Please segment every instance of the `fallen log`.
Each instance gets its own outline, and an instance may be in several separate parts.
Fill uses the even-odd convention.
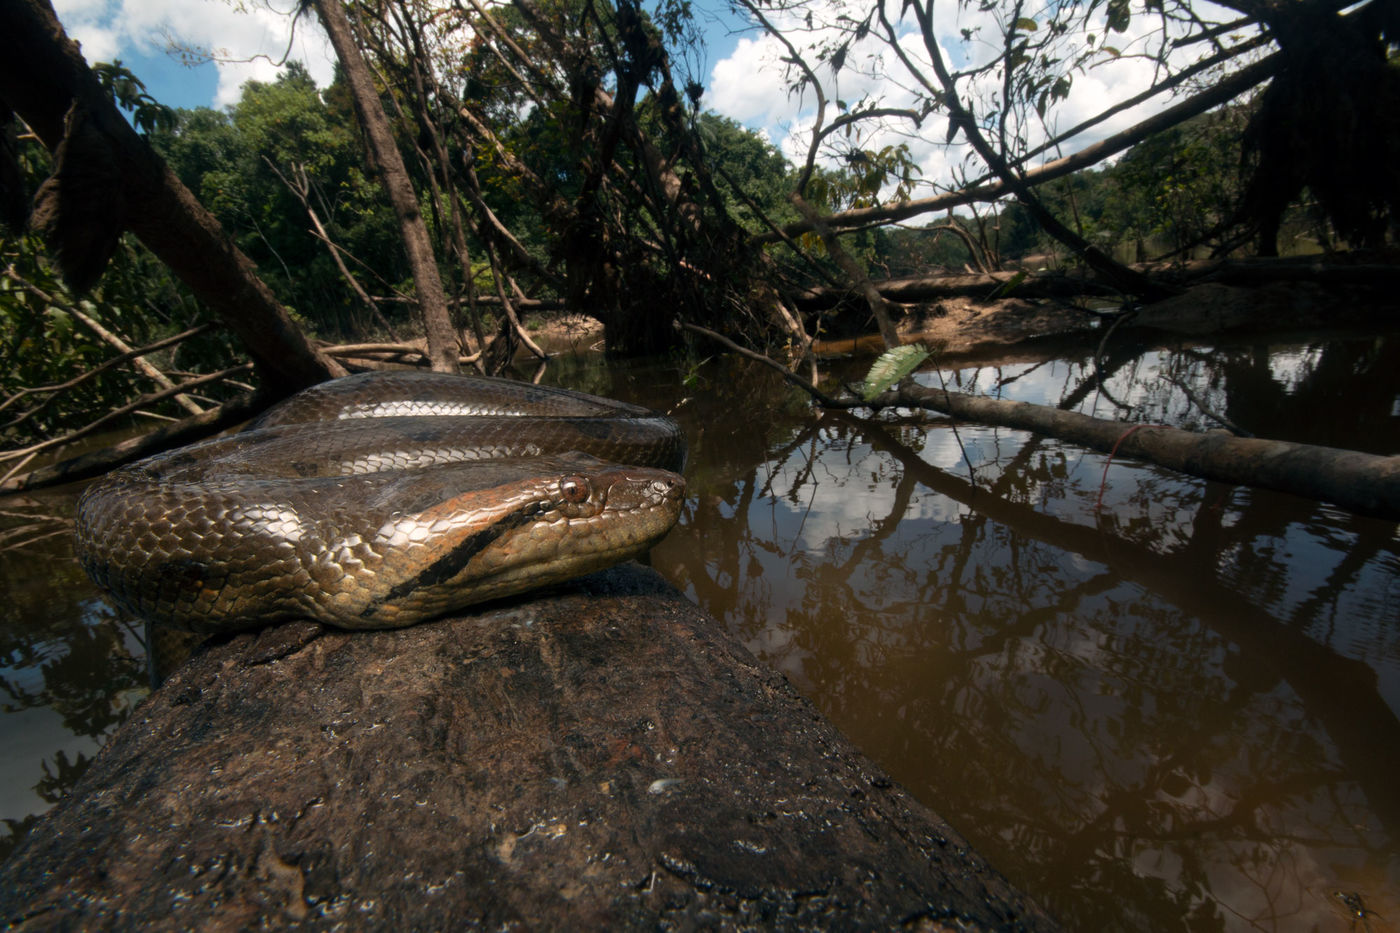
[[[1194,432],[1156,424],[1128,424],[1035,404],[973,395],[914,385],[880,395],[873,403],[882,407],[919,407],[973,422],[1030,431],[1109,453],[1116,458],[1142,460],[1210,480],[1272,489],[1332,503],[1350,511],[1400,521],[1400,456],[1384,456],[1358,451],[1269,439],[1234,437],[1224,432]]]
[[[736,640],[651,572],[631,564],[474,615],[393,631],[346,633],[298,622],[208,645],[152,695],[113,737],[71,795],[37,826],[0,870],[0,921],[21,928],[245,929],[254,926],[410,929],[517,926],[544,930],[682,927],[1052,929],[1053,922],[975,854],[959,835],[867,761],[776,673],[758,664]]]

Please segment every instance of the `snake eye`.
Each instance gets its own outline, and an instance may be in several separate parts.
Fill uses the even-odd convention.
[[[565,501],[572,504],[580,504],[587,501],[590,495],[589,481],[584,477],[575,475],[566,477],[560,481],[560,492]]]

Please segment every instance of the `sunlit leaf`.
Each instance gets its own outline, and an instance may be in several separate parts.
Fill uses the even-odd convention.
[[[930,351],[921,344],[908,344],[890,350],[881,355],[871,366],[861,391],[863,400],[869,401],[885,391],[920,366],[930,355]]]
[[[1008,297],[1027,279],[1027,273],[1023,270],[1017,272],[997,289],[996,289],[991,297],[996,298],[1003,298]]]

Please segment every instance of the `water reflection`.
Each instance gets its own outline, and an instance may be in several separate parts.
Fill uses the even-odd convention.
[[[670,365],[609,367],[579,359],[550,367],[547,381],[674,410],[690,438],[689,495],[681,526],[652,554],[655,566],[804,691],[868,753],[970,837],[976,846],[1073,929],[1386,929],[1400,918],[1400,543],[1394,526],[1288,496],[1197,481],[1018,432],[890,412],[876,421],[811,413],[805,399],[764,370],[731,360],[686,369],[691,388]],[[1291,347],[1148,352],[1117,346],[1101,358],[964,369],[944,376],[957,387],[1139,421],[1211,428],[1198,403],[1260,435],[1400,452],[1400,340],[1366,340]],[[90,592],[58,535],[30,565],[0,552],[0,571],[15,594],[0,611],[7,749],[22,729],[62,727],[43,754],[23,766],[21,795],[6,776],[6,816],[30,812],[62,788],[140,693],[142,643]]]
[[[762,439],[768,453],[747,471],[734,451],[757,440],[752,420],[696,443],[690,506],[681,529],[659,548],[655,564],[795,681],[849,734],[1073,928],[1348,929],[1359,904],[1375,929],[1400,916],[1400,725],[1399,546],[1393,524],[1365,520],[1299,499],[1189,480],[1152,468],[1116,462],[1104,476],[1105,457],[1013,431],[967,426],[876,424],[830,415],[820,420],[778,417]],[[1313,383],[1288,356],[1271,382],[1273,409],[1225,404],[1235,362],[1254,368],[1266,354],[1242,351],[1221,367],[1201,355],[1104,361],[1111,395],[1134,404],[1133,419],[1181,423],[1190,405],[1170,382],[1140,380],[1170,366],[1199,379],[1208,402],[1239,422],[1270,411],[1268,431],[1303,440],[1338,440],[1386,452],[1395,450],[1394,386],[1365,386],[1387,401],[1365,426],[1328,424],[1323,439],[1286,414],[1290,389]],[[952,382],[1086,410],[1109,408],[1086,361],[960,372]],[[758,409],[786,390],[754,380],[747,396]],[[1348,358],[1374,361],[1394,355],[1376,346]],[[1327,353],[1301,357],[1316,372]]]
[[[6,855],[39,814],[63,797],[72,787],[102,743],[146,693],[145,652],[139,628],[113,611],[74,561],[70,539],[73,497],[64,493],[5,499],[0,515],[0,569],[4,598],[0,600],[0,744],[7,750],[0,768],[0,857]]]

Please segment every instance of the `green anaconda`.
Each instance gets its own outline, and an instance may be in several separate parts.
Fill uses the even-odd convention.
[[[292,618],[308,618],[348,629],[406,626],[475,603],[588,573],[644,551],[669,531],[681,511],[684,446],[677,424],[646,409],[581,393],[497,379],[406,372],[356,375],[315,386],[274,407],[243,431],[146,459],[110,473],[86,490],[77,507],[77,553],[88,574],[124,607],[149,621],[205,633],[240,630]]]

